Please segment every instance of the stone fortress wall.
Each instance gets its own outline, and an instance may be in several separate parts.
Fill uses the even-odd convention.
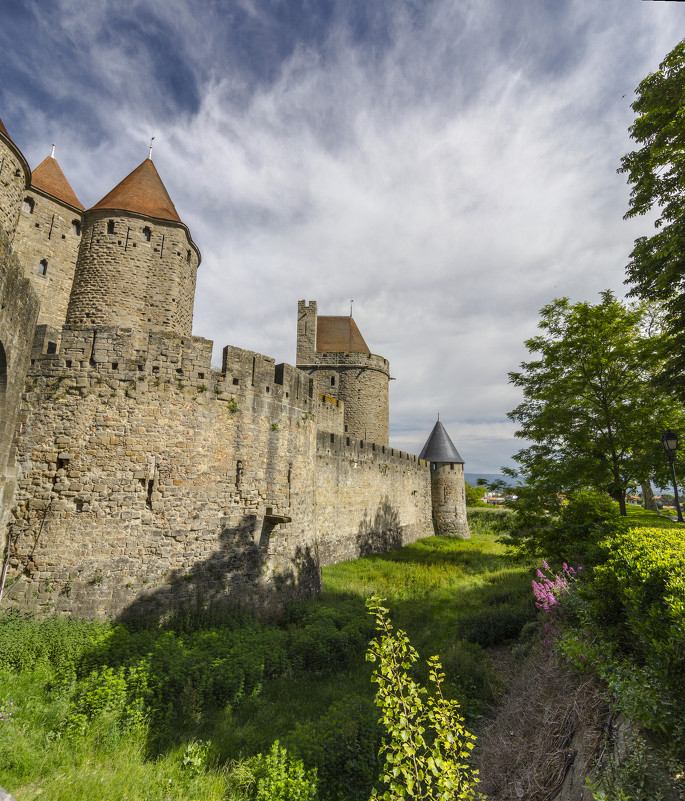
[[[64,324],[74,276],[76,260],[81,240],[81,211],[34,189],[30,188],[22,194],[21,208],[14,245],[14,249],[40,301],[39,323],[59,328]]]
[[[212,342],[191,335],[195,278],[200,256],[149,158],[95,206],[81,214],[81,231],[69,229],[71,206],[53,212],[40,192],[28,192],[28,167],[0,123],[0,298],[0,561],[9,575],[2,606],[94,616],[159,616],[192,602],[240,605],[256,610],[277,611],[287,602],[319,591],[321,566],[398,546],[433,533],[430,464],[388,446],[388,361],[369,352],[352,318],[327,318],[329,344],[340,341],[339,330],[347,331],[354,348],[317,353],[316,333],[303,326],[303,308],[316,322],[316,302],[298,304],[298,362],[303,347],[311,349],[311,369],[298,369],[258,353],[226,345],[220,371],[211,366]],[[26,276],[46,242],[46,227],[57,235],[47,268],[63,266],[64,281],[37,295]],[[34,208],[25,211],[14,244],[29,265],[21,265],[3,228],[12,235],[23,198],[33,198]],[[62,196],[80,205],[55,161],[46,160]],[[64,287],[71,266],[75,275],[66,308]]]
[[[13,241],[20,211],[23,194],[29,186],[31,173],[27,162],[17,147],[7,135],[3,125],[0,120],[0,225],[10,243]]]
[[[393,449],[319,429],[323,419],[339,430],[343,409],[336,400],[317,396],[307,376],[290,365],[276,365],[268,357],[231,347],[225,349],[223,371],[210,369],[211,341],[150,333],[147,349],[135,349],[131,331],[119,329],[63,329],[59,353],[35,358],[27,377],[26,418],[17,456],[20,476],[10,534],[14,543],[9,574],[16,579],[5,593],[9,604],[45,612],[56,610],[89,615],[153,615],[197,597],[268,610],[319,590],[321,565],[397,546],[432,533],[429,465]]]
[[[7,545],[7,526],[10,520],[17,479],[16,455],[17,439],[21,425],[20,409],[25,376],[30,362],[32,338],[38,316],[39,302],[17,258],[13,255],[9,239],[2,225],[0,225],[0,555],[5,554]],[[0,571],[4,561],[0,558]]]

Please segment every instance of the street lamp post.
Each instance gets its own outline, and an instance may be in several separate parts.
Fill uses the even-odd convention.
[[[670,467],[677,513],[677,518],[678,522],[685,522],[682,515],[679,499],[675,472],[674,463],[675,454],[678,442],[678,438],[675,432],[668,430],[662,435],[662,445],[667,456]]]

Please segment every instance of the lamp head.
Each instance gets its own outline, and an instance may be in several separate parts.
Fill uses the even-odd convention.
[[[678,437],[676,433],[670,430],[668,430],[663,434],[661,439],[663,447],[667,455],[671,456],[674,455],[677,448],[678,441]]]

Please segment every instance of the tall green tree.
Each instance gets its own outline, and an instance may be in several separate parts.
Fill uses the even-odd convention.
[[[685,419],[682,407],[672,396],[655,388],[652,376],[661,368],[660,352],[653,339],[644,335],[646,310],[643,306],[626,306],[606,290],[597,306],[584,302],[572,304],[565,298],[555,300],[541,310],[540,334],[526,342],[526,346],[535,359],[522,363],[520,371],[509,373],[510,382],[523,390],[524,401],[507,415],[520,426],[515,435],[532,443],[514,456],[527,483],[539,489],[542,495],[589,487],[606,492],[619,503],[621,514],[625,514],[625,491],[650,475],[665,476],[666,462],[660,443],[660,436],[666,428],[681,429]]]
[[[630,294],[651,301],[663,301],[665,309],[665,328],[671,337],[664,355],[662,377],[672,389],[685,399],[685,39],[668,54],[655,73],[649,75],[638,86],[632,107],[637,116],[629,134],[639,147],[622,158],[619,172],[625,173],[632,188],[626,219],[654,211],[656,233],[650,237],[644,236],[637,239],[627,269],[627,282],[633,285]]]

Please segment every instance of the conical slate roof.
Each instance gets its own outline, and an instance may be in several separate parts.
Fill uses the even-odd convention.
[[[56,160],[49,155],[32,173],[31,186],[81,211],[85,208],[79,201]]]
[[[317,320],[317,336],[316,351],[323,353],[337,353],[341,352],[354,353],[371,353],[352,317],[346,316],[319,316]]]
[[[10,138],[5,127],[4,126],[1,119],[0,120],[0,133],[4,134],[5,137]]]
[[[432,462],[456,463],[465,464],[453,443],[442,423],[438,420],[435,425],[419,456],[420,459]]]
[[[159,219],[182,223],[158,173],[151,159],[147,158],[91,209],[102,210],[119,210],[128,211]]]

